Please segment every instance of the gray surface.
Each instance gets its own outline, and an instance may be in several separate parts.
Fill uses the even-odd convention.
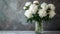
[[[0,34],[37,34],[33,31],[0,31]],[[60,34],[60,31],[44,31],[44,34]]]
[[[34,26],[34,22],[33,24],[27,23],[26,22],[27,18],[25,18],[24,13],[25,11],[23,9],[24,4],[29,1],[33,2],[35,0],[0,0],[0,30],[34,30],[35,29]],[[46,23],[45,21],[44,26],[44,30],[55,30],[53,31],[58,30],[60,30],[60,0],[39,0],[40,3],[44,2],[49,3],[53,3],[56,7],[56,11],[57,15],[50,21],[48,22],[50,23]]]

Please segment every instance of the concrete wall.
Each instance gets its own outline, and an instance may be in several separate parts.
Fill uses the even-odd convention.
[[[29,1],[33,2],[35,0],[0,0],[0,30],[34,30],[35,29],[34,26],[34,22],[33,24],[27,23],[26,22],[27,18],[25,18],[24,13],[25,11],[23,9],[24,4]],[[40,3],[44,2],[48,3],[52,3],[55,4],[56,8],[56,11],[57,15],[50,21],[49,22],[49,23],[44,22],[44,30],[60,30],[60,0],[39,0]]]

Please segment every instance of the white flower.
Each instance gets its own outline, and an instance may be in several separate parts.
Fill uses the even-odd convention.
[[[55,6],[52,4],[48,4],[48,6],[51,10],[55,10]]]
[[[39,4],[39,2],[38,1],[34,1],[33,4]]]
[[[53,18],[56,14],[55,11],[50,11],[49,14],[49,18]]]
[[[38,13],[41,18],[45,17],[47,14],[45,10],[41,9],[40,9]]]
[[[38,5],[32,4],[29,9],[30,10],[31,10],[34,15],[36,13],[38,9]]]
[[[24,10],[28,8],[24,6],[23,8]]]
[[[33,3],[29,2],[28,2],[24,5],[27,6],[29,6]]]
[[[41,8],[44,10],[47,10],[48,9],[48,5],[44,2],[41,4]]]
[[[25,14],[24,15],[28,18],[29,18],[33,17],[32,12],[30,10],[26,10]]]

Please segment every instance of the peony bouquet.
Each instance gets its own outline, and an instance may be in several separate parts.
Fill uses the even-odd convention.
[[[48,4],[44,2],[41,4],[40,5],[38,1],[34,1],[33,3],[29,2],[27,2],[23,8],[25,11],[24,15],[28,18],[27,23],[28,21],[32,23],[33,20],[39,22],[39,23],[43,21],[47,21],[51,19],[56,15],[55,10],[55,6],[52,4]]]
[[[52,4],[48,4],[44,2],[41,4],[40,5],[38,1],[34,1],[33,3],[29,2],[27,2],[23,8],[25,10],[26,10],[24,14],[28,19],[27,22],[33,23],[32,22],[32,21],[36,21],[36,25],[35,32],[41,34],[39,33],[43,33],[43,28],[42,21],[46,21],[50,20],[56,15],[55,10],[55,6]]]

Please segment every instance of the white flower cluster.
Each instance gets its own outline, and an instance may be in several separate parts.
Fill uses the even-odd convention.
[[[24,10],[28,8],[26,7],[28,7],[33,3],[29,2],[26,2],[25,6],[23,8]]]
[[[35,4],[36,2],[38,4],[39,2],[38,1],[34,1],[33,4],[31,2],[27,2],[23,8],[23,9],[27,9],[26,8],[25,6],[29,6],[29,9],[25,11],[25,14],[24,15],[28,18],[30,18],[34,16],[31,14],[35,14],[36,13],[38,9],[38,5]]]
[[[38,11],[38,15],[42,18],[48,15],[49,15],[49,18],[52,18],[56,15],[55,10],[55,6],[53,4],[49,4],[45,3],[45,2],[40,5],[39,2],[37,1],[32,2],[34,3],[28,2],[26,3],[23,9],[27,9],[27,7],[29,7],[28,10],[26,10],[24,15],[28,18],[30,18],[34,16],[31,14],[36,14],[37,10]],[[38,7],[40,6],[41,8]],[[47,12],[48,10],[48,14]],[[37,4],[39,5],[36,5]]]
[[[32,4],[29,9],[34,15],[36,13],[38,9],[38,5]]]
[[[32,15],[32,12],[29,10],[26,10],[25,14],[24,15],[28,18],[34,17]]]
[[[41,18],[47,16],[47,14],[45,10],[41,9],[40,9],[38,13]]]
[[[38,12],[40,17],[44,17],[48,15],[49,14],[49,18],[52,18],[56,15],[55,10],[55,6],[52,4],[46,4],[45,2],[41,4],[42,11],[40,8],[39,12]],[[47,13],[47,11],[49,11],[49,13]],[[48,10],[49,8],[51,10]]]

